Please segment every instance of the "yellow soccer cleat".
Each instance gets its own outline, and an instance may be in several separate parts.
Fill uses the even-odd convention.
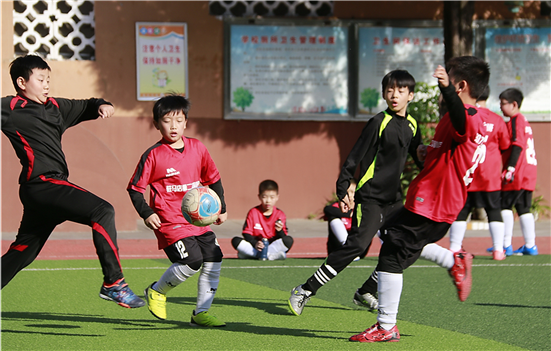
[[[225,323],[220,321],[214,316],[208,314],[208,311],[204,311],[199,313],[195,316],[195,310],[192,314],[190,324],[191,326],[214,327],[225,327],[226,325]]]
[[[158,292],[151,287],[157,282],[155,282],[145,289],[144,293],[145,299],[146,297],[148,307],[150,312],[157,318],[162,320],[166,320],[166,295]]]

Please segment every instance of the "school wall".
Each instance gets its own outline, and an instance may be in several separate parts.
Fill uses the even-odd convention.
[[[243,219],[249,208],[258,203],[257,188],[259,182],[270,177],[280,184],[280,199],[278,206],[291,218],[305,218],[311,214],[319,214],[326,200],[332,196],[340,167],[363,127],[361,122],[227,121],[223,119],[223,22],[208,14],[208,2],[119,1],[115,2],[97,1],[95,5],[96,27],[96,61],[49,61],[52,70],[51,95],[72,98],[104,97],[115,105],[116,115],[112,119],[84,122],[66,132],[63,143],[70,171],[70,181],[86,188],[112,203],[116,210],[118,230],[134,230],[138,219],[125,189],[141,154],[161,137],[151,125],[152,102],[137,102],[136,96],[135,22],[186,22],[188,27],[189,94],[192,103],[187,135],[201,140],[208,148],[221,173],[230,219]],[[442,2],[359,2],[335,1],[336,18],[393,19],[442,19]],[[22,211],[18,195],[19,163],[7,139],[2,136],[2,151],[2,232],[17,231]],[[539,167],[538,194],[543,194],[547,201],[551,200],[550,177],[551,123],[537,123],[534,128]],[[2,96],[14,94],[7,68],[13,57],[12,2],[2,2],[2,92]],[[476,4],[478,18],[507,18],[511,16],[502,3],[482,2],[488,5]],[[66,231],[88,231],[88,227],[66,222],[56,229]],[[522,16],[537,18],[539,12],[530,4]]]

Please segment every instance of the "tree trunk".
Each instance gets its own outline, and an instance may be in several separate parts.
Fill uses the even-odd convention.
[[[459,56],[472,55],[473,36],[472,25],[475,5],[474,1],[444,1],[444,18],[443,22],[445,50],[445,62],[447,62],[450,58]]]

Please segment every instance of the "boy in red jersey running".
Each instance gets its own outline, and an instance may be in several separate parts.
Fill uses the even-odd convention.
[[[503,155],[503,163],[504,167],[503,174],[502,199],[502,214],[505,227],[505,245],[511,245],[513,232],[514,218],[512,210],[513,206],[516,208],[525,242],[523,246],[512,252],[516,255],[537,255],[538,251],[535,242],[535,228],[534,217],[530,210],[533,191],[535,190],[537,174],[537,162],[532,129],[526,118],[519,112],[523,99],[523,95],[521,91],[515,88],[509,88],[500,94],[500,106],[504,116],[511,118],[507,124],[511,139],[511,147]]]
[[[177,95],[168,95],[158,100],[153,107],[153,122],[163,138],[146,151],[141,158],[127,188],[133,204],[138,213],[148,227],[154,231],[158,241],[158,248],[163,249],[172,264],[159,279],[144,290],[150,312],[157,318],[162,320],[166,319],[166,293],[201,270],[198,282],[197,305],[191,316],[190,326],[223,327],[224,323],[208,313],[218,287],[222,259],[223,255],[214,233],[209,226],[203,227],[194,226],[186,221],[181,211],[182,199],[188,190],[201,186],[209,186],[221,199],[221,212],[215,224],[222,224],[227,218],[223,189],[220,175],[206,147],[197,139],[185,137],[183,132],[186,128],[190,103],[185,97]],[[144,194],[148,185],[150,189],[150,206],[145,202]]]
[[[33,55],[27,55],[16,59],[10,65],[10,73],[17,95],[2,98],[2,131],[9,139],[23,168],[19,179],[20,189],[19,194],[24,209],[20,227],[15,241],[2,257],[2,289],[20,271],[31,263],[36,258],[55,227],[67,220],[91,226],[93,235],[93,241],[103,272],[104,282],[100,290],[100,297],[128,308],[143,307],[145,302],[135,295],[125,282],[120,263],[117,244],[117,234],[115,226],[114,210],[111,204],[86,190],[68,181],[68,168],[61,144],[62,135],[67,129],[85,121],[101,118],[110,118],[114,113],[114,107],[108,102],[102,99],[74,100],[49,97],[50,67],[41,57]]]
[[[284,212],[275,206],[279,198],[279,191],[278,184],[272,180],[264,180],[259,185],[259,192],[258,197],[261,202],[261,204],[249,210],[244,224],[242,233],[243,237],[234,237],[232,240],[232,245],[238,252],[238,258],[248,258],[268,260],[282,260],[286,258],[286,253],[292,246],[294,241],[292,237],[288,235],[288,230],[286,224],[286,216]],[[266,256],[262,256],[263,251]],[[268,245],[267,249],[264,245]]]
[[[477,97],[481,95],[489,80],[489,68],[486,62],[476,57],[465,56],[450,59],[445,68],[438,66],[433,76],[437,79],[449,112],[441,120],[436,127],[434,139],[426,149],[424,168],[412,182],[408,191],[404,208],[391,219],[391,223],[381,235],[383,241],[376,270],[378,274],[378,322],[363,332],[351,337],[349,341],[370,342],[392,342],[400,340],[400,335],[396,325],[396,321],[402,288],[402,272],[419,258],[425,245],[436,242],[444,236],[464,205],[467,197],[467,187],[472,181],[479,163],[485,156],[486,129],[483,116],[486,112],[475,107]],[[454,262],[450,266],[450,273],[458,290],[459,300],[464,301],[470,294],[472,255],[463,251],[454,253],[435,244],[436,249],[441,250],[447,261]]]

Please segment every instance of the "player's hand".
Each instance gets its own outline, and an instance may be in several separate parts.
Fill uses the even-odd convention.
[[[264,242],[263,244],[262,240],[259,240],[255,245],[255,249],[259,251],[263,251],[262,250],[264,247]]]
[[[350,197],[348,193],[347,193],[343,199],[339,202],[339,206],[341,210],[341,212],[346,213],[350,211],[350,210],[354,208],[354,199]]]
[[[437,78],[440,85],[445,88],[445,87],[449,86],[449,77],[444,67],[440,65],[438,65],[433,75],[433,77]]]
[[[283,220],[279,219],[275,222],[275,229],[276,231],[280,231],[283,230],[283,226],[284,226],[282,221]]]
[[[505,170],[503,171],[502,175],[502,179],[503,183],[512,183],[514,179],[514,176],[515,168],[510,166]]]
[[[108,104],[101,104],[98,110],[99,117],[104,118],[102,119],[108,118],[114,115],[115,110],[113,106]]]
[[[148,218],[144,220],[145,225],[149,228],[153,230],[159,229],[161,225],[161,223],[160,219],[157,214],[153,213],[155,214],[150,215]]]
[[[427,154],[427,145],[422,144],[420,145],[419,145],[416,151],[417,151],[417,154],[419,161],[424,162]]]
[[[213,223],[216,225],[220,225],[226,221],[228,216],[227,213],[227,212],[224,213],[219,215],[217,220]]]

